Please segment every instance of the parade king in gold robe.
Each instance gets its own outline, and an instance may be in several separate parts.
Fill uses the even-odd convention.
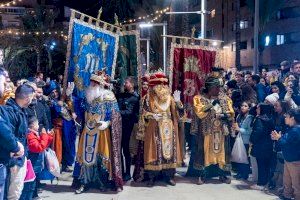
[[[178,132],[178,121],[179,115],[177,111],[177,106],[168,86],[168,80],[163,72],[157,72],[150,75],[149,84],[149,92],[145,97],[143,101],[143,106],[142,117],[144,121],[144,168],[150,179],[147,186],[153,186],[155,177],[162,171],[167,181],[170,185],[175,185],[174,177],[176,168],[181,166],[182,157]]]
[[[205,87],[203,94],[194,96],[194,110],[196,115],[199,119],[199,129],[197,134],[195,158],[194,163],[194,168],[203,172],[198,175],[200,176],[198,184],[203,184],[206,178],[215,176],[219,176],[220,181],[230,184],[230,179],[226,177],[230,170],[229,166],[230,160],[229,155],[229,135],[232,122],[234,118],[234,111],[232,107],[232,101],[224,93],[220,92],[220,81],[214,77],[208,77],[205,83]]]

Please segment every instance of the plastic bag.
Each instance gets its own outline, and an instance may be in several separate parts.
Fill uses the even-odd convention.
[[[33,182],[36,178],[36,177],[32,164],[30,160],[26,160],[28,161],[25,163],[27,168],[26,169],[26,175],[24,181],[24,183],[29,182]]]
[[[45,159],[47,168],[52,175],[56,177],[60,177],[60,167],[57,157],[55,153],[52,149],[48,148],[45,152]]]
[[[231,154],[231,161],[236,163],[249,164],[248,158],[245,146],[244,147],[243,141],[241,137],[241,134],[239,133],[235,141]]]

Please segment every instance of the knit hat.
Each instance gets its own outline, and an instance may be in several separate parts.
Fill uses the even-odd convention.
[[[265,99],[265,101],[273,105],[279,100],[279,95],[276,93],[275,93],[268,95]]]

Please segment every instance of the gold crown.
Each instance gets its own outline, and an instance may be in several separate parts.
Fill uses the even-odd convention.
[[[95,73],[91,75],[90,80],[97,82],[101,85],[107,85],[109,81],[110,78],[109,77],[106,73],[106,68],[101,69],[103,70],[95,71]]]

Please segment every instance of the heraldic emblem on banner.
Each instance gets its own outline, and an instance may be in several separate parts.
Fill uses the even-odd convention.
[[[216,50],[208,48],[203,46],[197,45],[185,45],[173,43],[171,44],[170,63],[170,86],[173,91],[178,90],[182,91],[183,102],[189,118],[191,117],[193,110],[193,97],[199,93],[204,84],[205,79],[207,75],[211,72],[212,68],[215,64],[216,58]]]
[[[68,74],[68,82],[74,82],[78,97],[83,95],[84,88],[88,86],[90,82],[90,77],[93,72],[106,68],[106,73],[114,79],[118,49],[119,41],[119,34],[112,31],[107,28],[104,23],[105,28],[99,26],[99,22],[95,19],[86,15],[82,14],[84,17],[79,19],[75,18],[75,13],[71,18],[70,22],[69,39],[67,57],[69,59]],[[89,19],[88,22],[84,21],[85,17]],[[92,21],[96,21],[96,23],[91,23]]]

